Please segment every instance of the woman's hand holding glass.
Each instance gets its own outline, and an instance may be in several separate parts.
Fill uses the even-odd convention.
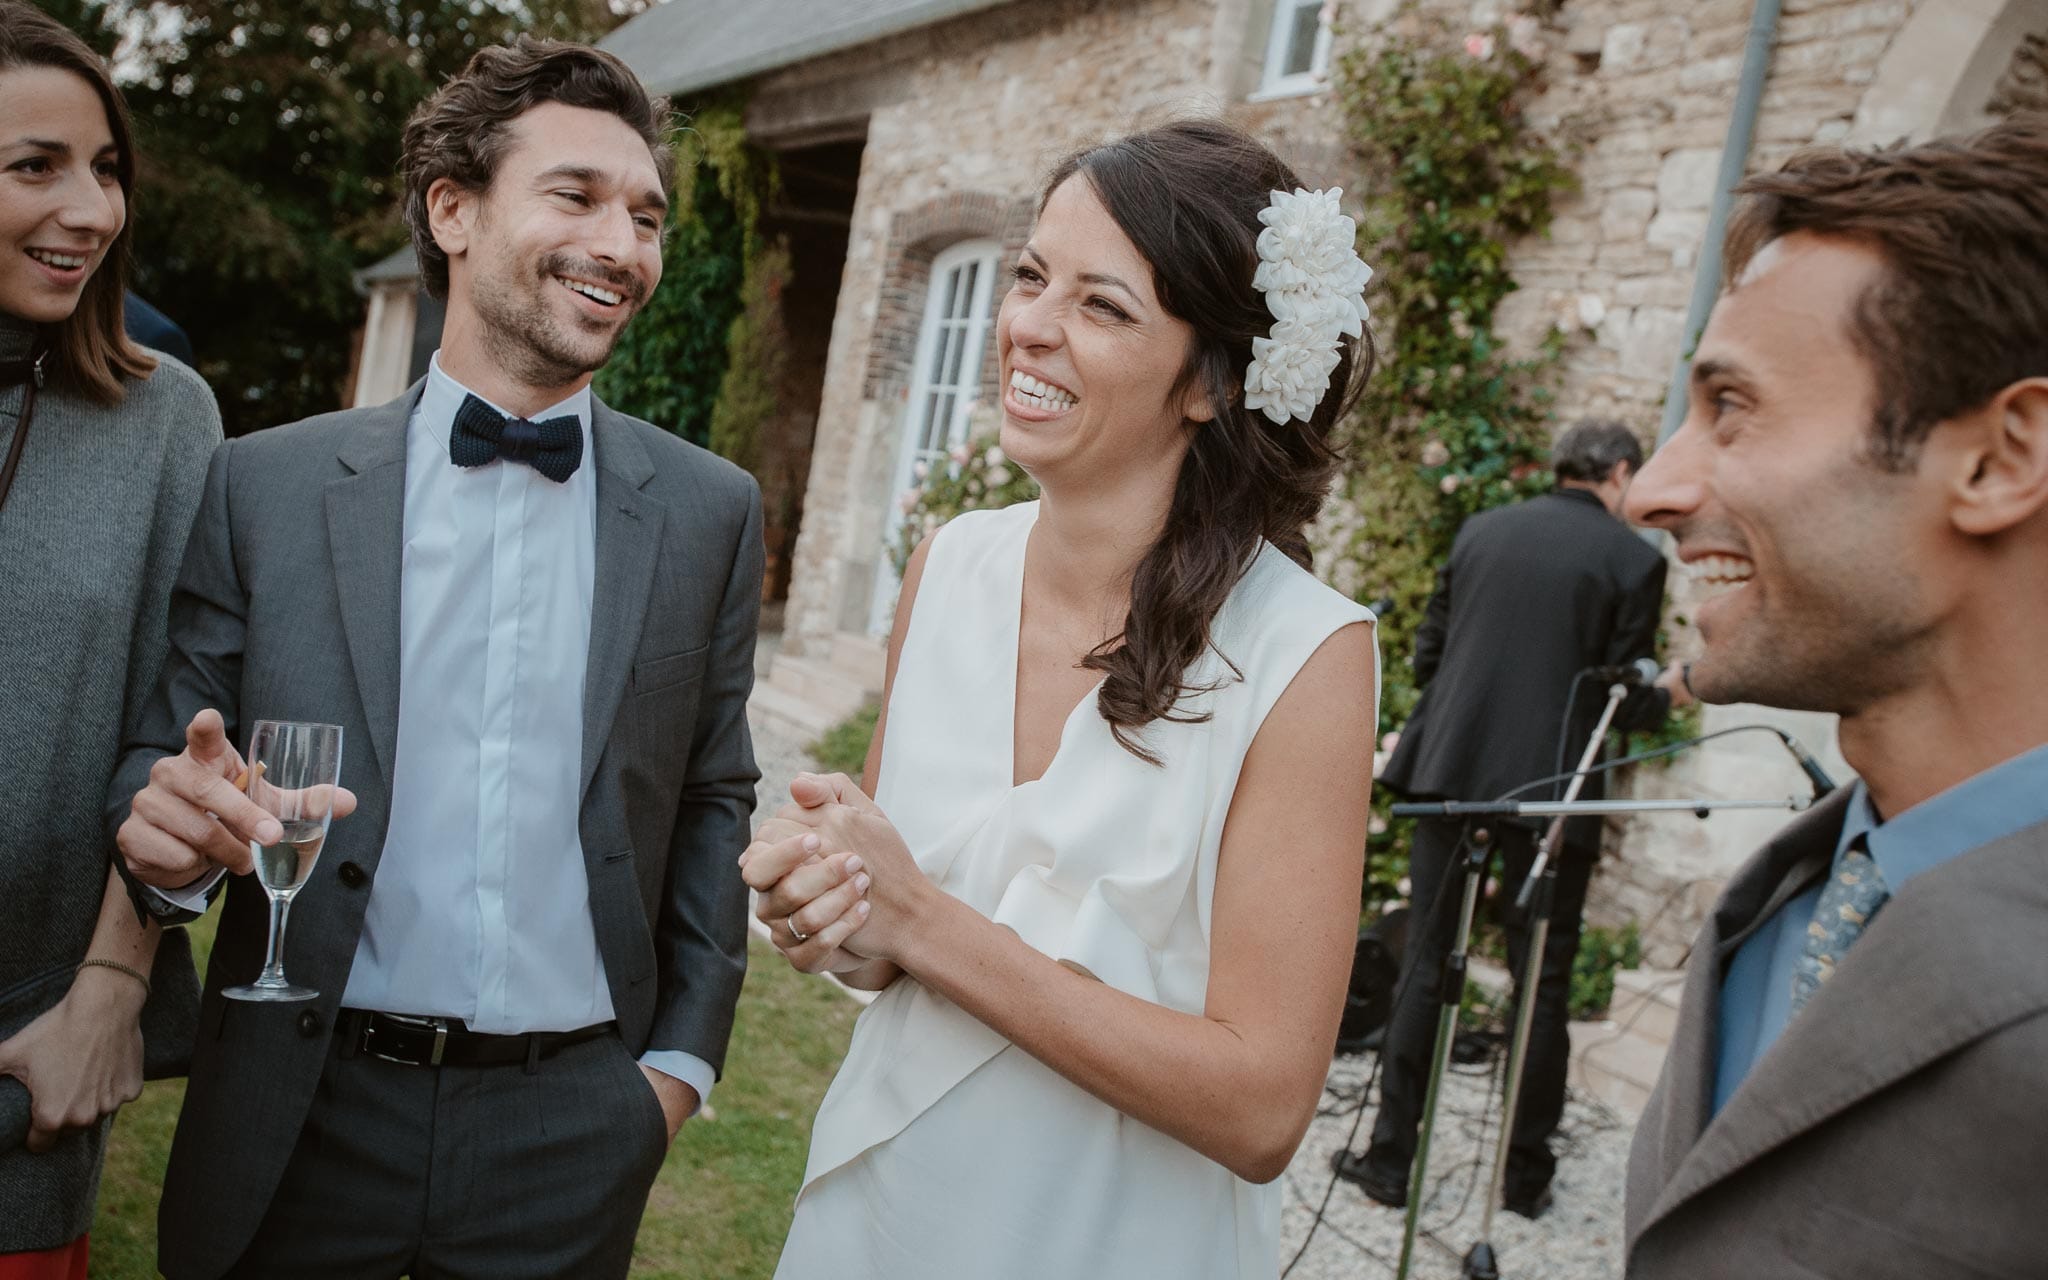
[[[770,929],[771,939],[795,967],[806,972],[846,972],[878,959],[893,960],[909,923],[920,916],[926,895],[937,894],[882,811],[846,775],[804,775],[791,784],[792,801],[762,826],[740,862],[744,879],[757,891],[756,914]]]

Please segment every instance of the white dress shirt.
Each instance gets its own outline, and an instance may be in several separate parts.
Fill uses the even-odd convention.
[[[461,1018],[471,1030],[507,1034],[570,1031],[615,1016],[590,912],[588,877],[579,835],[581,726],[595,574],[596,472],[588,388],[532,418],[578,417],[584,434],[583,465],[559,485],[524,463],[499,461],[467,470],[451,463],[448,444],[456,412],[470,392],[443,371],[436,356],[407,431],[400,614],[400,697],[389,826],[343,999],[344,1006],[403,1014]],[[685,1051],[649,1051],[640,1061],[690,1085],[707,1100],[716,1074],[707,1062]],[[185,906],[208,885],[165,895]]]

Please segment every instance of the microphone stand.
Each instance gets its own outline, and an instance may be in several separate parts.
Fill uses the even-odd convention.
[[[1691,812],[1702,819],[1716,809],[1805,809],[1810,802],[1805,799],[1576,801],[1616,713],[1630,690],[1618,681],[1609,687],[1607,701],[1562,801],[1432,802],[1397,804],[1390,810],[1395,817],[1463,817],[1470,820],[1524,816],[1548,816],[1552,818],[1517,900],[1517,907],[1531,907],[1531,929],[1510,1055],[1502,1120],[1479,1237],[1463,1259],[1463,1280],[1501,1280],[1491,1239],[1494,1213],[1502,1195],[1510,1136],[1517,1106],[1556,886],[1556,855],[1568,817],[1645,812]],[[1409,1181],[1410,1192],[1396,1280],[1408,1279],[1441,1080],[1447,1065],[1456,1013],[1462,997],[1470,931],[1489,853],[1490,834],[1482,828],[1471,831],[1463,870],[1464,894],[1454,951],[1446,961],[1439,995],[1442,1003],[1428,1081],[1423,1121]]]

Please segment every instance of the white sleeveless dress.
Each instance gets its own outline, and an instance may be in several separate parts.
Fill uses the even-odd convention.
[[[931,544],[890,699],[881,794],[876,797],[931,880],[1041,950],[1135,997],[1198,1015],[1204,1010],[1219,841],[1245,754],[1264,718],[1310,655],[1338,628],[1373,617],[1267,545],[1217,615],[1211,636],[1242,679],[1212,653],[1196,666],[1194,684],[1220,686],[1183,703],[1213,716],[1196,725],[1155,722],[1143,734],[1163,765],[1147,765],[1117,744],[1091,693],[1074,709],[1044,777],[1013,788],[1013,725],[1024,551],[1037,503],[959,516]],[[1278,1273],[1279,1184],[1252,1185],[1189,1147],[1101,1102],[907,976],[890,986],[859,1018],[847,1055],[822,1105],[777,1280],[1241,1280]],[[1379,690],[1358,689],[1356,714],[1374,720]]]

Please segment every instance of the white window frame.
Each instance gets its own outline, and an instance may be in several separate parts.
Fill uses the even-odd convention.
[[[890,493],[890,501],[869,616],[869,634],[886,636],[893,622],[897,574],[887,549],[894,546],[905,518],[895,499],[914,484],[915,467],[922,461],[929,467],[948,466],[948,451],[967,437],[969,412],[981,395],[981,374],[992,330],[995,277],[1001,265],[1002,245],[994,239],[977,239],[957,243],[940,252],[931,264],[925,309],[921,320]],[[963,309],[953,310],[963,280],[955,273],[975,268]],[[945,423],[932,422],[933,395],[948,396]],[[947,356],[953,356],[950,381],[941,365]],[[957,337],[958,347],[941,340]]]
[[[1329,6],[1322,0],[1274,0],[1265,55],[1258,90],[1251,95],[1250,101],[1299,96],[1327,88],[1327,72],[1332,43],[1332,27],[1329,18]],[[1283,75],[1281,65],[1286,54],[1296,15],[1306,7],[1318,10],[1318,25],[1310,66],[1306,71]]]

